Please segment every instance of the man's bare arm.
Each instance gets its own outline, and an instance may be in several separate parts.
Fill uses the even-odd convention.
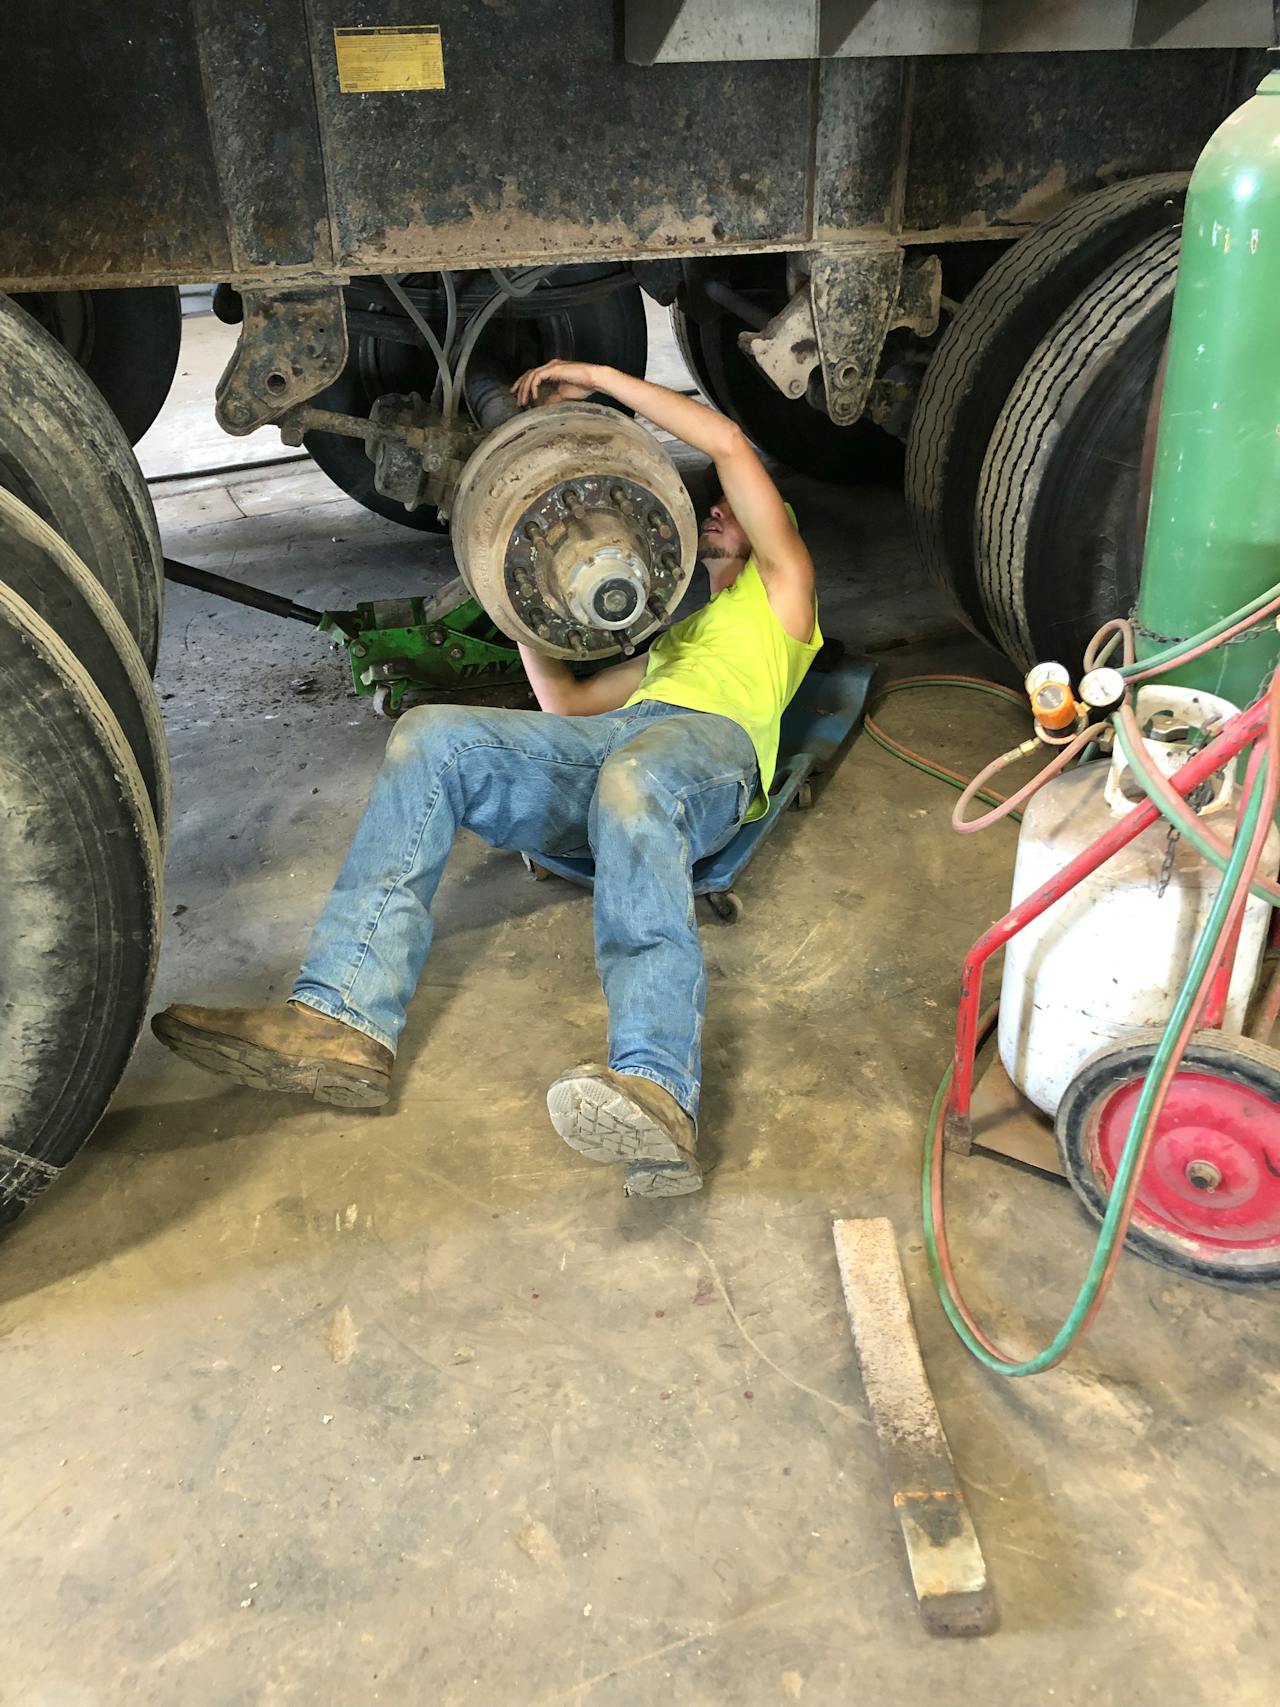
[[[564,661],[546,656],[521,643],[519,649],[525,671],[542,711],[561,715],[584,716],[620,709],[641,684],[647,668],[647,657],[633,658],[598,671],[583,680],[576,679]]]

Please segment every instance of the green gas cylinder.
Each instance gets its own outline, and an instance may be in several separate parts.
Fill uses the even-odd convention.
[[[1254,95],[1217,129],[1197,161],[1187,196],[1138,609],[1138,658],[1207,627],[1280,581],[1280,71],[1272,70]],[[1215,649],[1164,678],[1210,691],[1242,706],[1254,699],[1280,657],[1280,635],[1272,625],[1251,638]]]

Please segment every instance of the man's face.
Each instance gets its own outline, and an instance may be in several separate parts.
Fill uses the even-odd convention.
[[[698,544],[698,557],[705,563],[726,560],[744,560],[750,555],[750,542],[727,501],[722,498],[712,505],[701,529]]]

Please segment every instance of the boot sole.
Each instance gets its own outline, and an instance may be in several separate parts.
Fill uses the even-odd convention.
[[[699,1190],[703,1177],[696,1161],[639,1105],[615,1087],[590,1075],[558,1079],[548,1090],[548,1111],[555,1130],[570,1147],[593,1161],[627,1164],[623,1191],[628,1195],[651,1197],[684,1195]]]
[[[345,1108],[373,1108],[387,1103],[390,1094],[388,1079],[364,1069],[324,1058],[291,1056],[241,1040],[204,1032],[159,1014],[152,1021],[153,1032],[171,1051],[205,1071],[227,1078],[250,1089],[308,1095],[320,1102]]]

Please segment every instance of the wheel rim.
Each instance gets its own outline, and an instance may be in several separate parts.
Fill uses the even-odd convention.
[[[1209,1255],[1245,1250],[1280,1250],[1280,1108],[1256,1089],[1212,1072],[1179,1072],[1170,1091],[1141,1179],[1135,1206],[1135,1221],[1151,1230],[1194,1241]],[[1104,1099],[1090,1120],[1089,1161],[1108,1195],[1141,1091],[1142,1079],[1138,1076]]]
[[[1280,1281],[1280,1052],[1240,1036],[1205,1030],[1193,1036],[1171,1085],[1140,1176],[1126,1243],[1135,1253],[1180,1273],[1228,1285],[1269,1286]],[[1106,1214],[1118,1163],[1144,1082],[1162,1035],[1158,1029],[1142,1028],[1099,1050],[1079,1067],[1063,1095],[1055,1118],[1057,1142],[1064,1173],[1085,1207],[1099,1220]]]

